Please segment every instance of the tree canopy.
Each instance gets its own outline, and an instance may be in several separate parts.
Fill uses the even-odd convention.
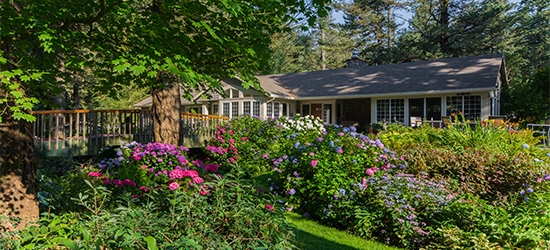
[[[161,83],[158,78],[162,71],[178,78],[188,98],[191,90],[220,90],[219,80],[228,77],[240,77],[245,87],[255,86],[253,75],[269,58],[270,35],[286,28],[285,24],[300,18],[314,20],[316,14],[326,13],[325,0],[303,1],[286,0],[280,1],[247,1],[229,0],[221,1],[145,0],[97,0],[93,1],[55,0],[38,1],[22,0],[18,1],[0,0],[0,74],[3,83],[1,105],[10,107],[17,118],[32,119],[20,111],[30,109],[38,101],[29,97],[43,95],[54,96],[86,74],[93,73],[95,80],[90,82],[96,90],[113,93],[131,80],[141,87],[154,87]]]

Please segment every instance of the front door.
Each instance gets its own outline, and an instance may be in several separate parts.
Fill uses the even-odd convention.
[[[311,115],[315,117],[323,118],[322,115],[322,104],[317,103],[315,104],[311,104]]]

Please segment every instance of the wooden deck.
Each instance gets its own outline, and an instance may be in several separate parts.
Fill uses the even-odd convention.
[[[63,110],[33,111],[32,114],[37,118],[34,127],[35,149],[37,153],[52,156],[74,156],[95,155],[105,146],[119,145],[125,142],[135,141],[144,143],[152,141],[152,119],[150,110]],[[182,113],[181,117],[182,129],[180,136],[183,142],[183,146],[190,148],[204,146],[204,142],[214,135],[216,126],[220,125],[230,119],[226,117],[186,113]]]

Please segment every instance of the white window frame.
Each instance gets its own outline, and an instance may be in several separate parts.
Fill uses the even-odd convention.
[[[378,123],[384,122],[391,123],[397,122],[404,124],[405,122],[405,116],[406,110],[405,103],[406,103],[404,98],[394,98],[392,99],[380,99],[376,100],[376,119]],[[382,106],[383,102],[386,104]],[[401,109],[401,112],[398,110]]]

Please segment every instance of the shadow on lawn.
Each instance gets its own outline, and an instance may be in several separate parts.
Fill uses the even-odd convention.
[[[297,227],[292,226],[292,230],[296,233],[296,240],[298,245],[301,249],[308,250],[360,250],[360,248],[356,248],[351,246],[338,243],[329,240],[304,231],[296,228]]]

